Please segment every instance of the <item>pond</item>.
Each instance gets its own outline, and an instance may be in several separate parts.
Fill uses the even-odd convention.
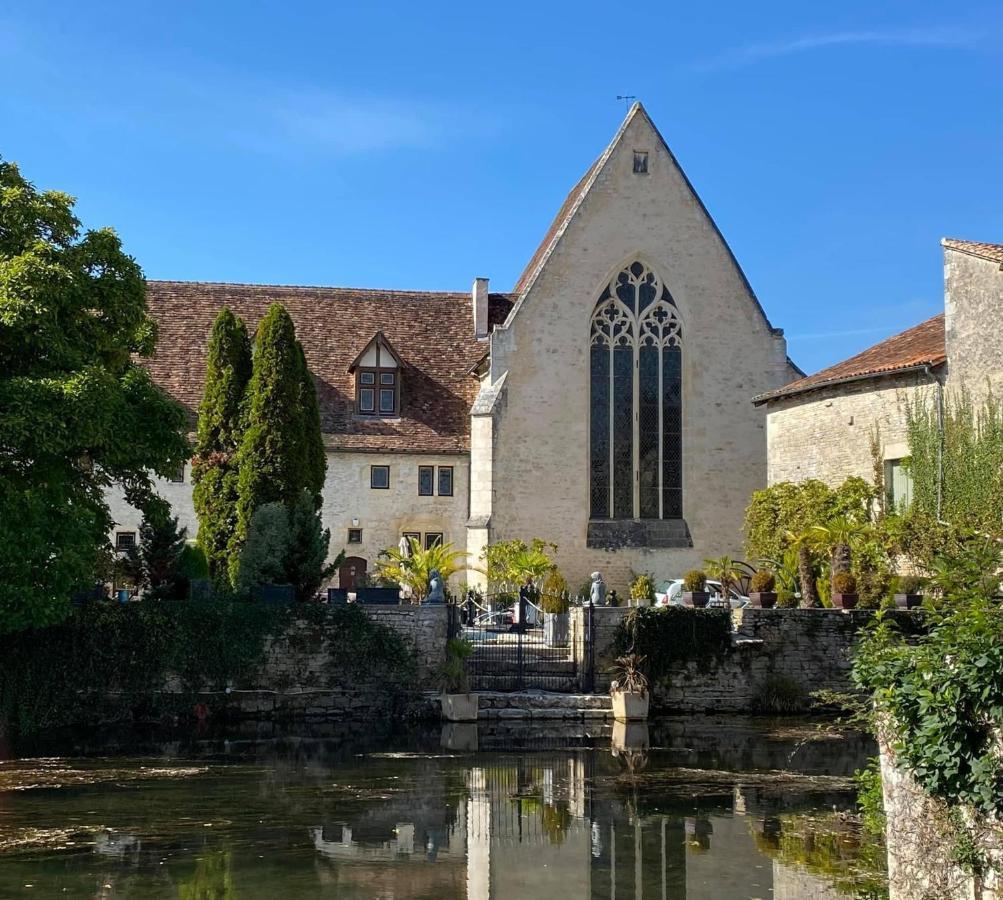
[[[349,725],[310,735],[225,734],[196,736],[119,734],[67,735],[11,750],[0,764],[0,897],[232,899],[240,898],[387,898],[556,900],[560,898],[709,899],[883,897],[882,849],[861,836],[852,816],[855,794],[851,776],[875,750],[860,734],[839,734],[809,721],[688,717],[663,719],[611,735],[609,726],[547,728],[505,723],[376,734],[373,725]]]

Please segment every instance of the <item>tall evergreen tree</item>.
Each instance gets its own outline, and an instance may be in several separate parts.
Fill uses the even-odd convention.
[[[319,506],[326,473],[326,454],[323,442],[317,397],[314,382],[308,368],[302,345],[297,342],[301,382],[301,401],[304,478],[303,486],[313,494],[316,505]]]
[[[236,543],[238,486],[237,452],[242,434],[241,409],[252,368],[251,348],[245,323],[225,306],[217,316],[209,338],[205,390],[199,410],[193,474],[194,487],[193,500],[199,523],[198,542],[209,565],[211,579],[220,587],[229,583],[229,555]]]

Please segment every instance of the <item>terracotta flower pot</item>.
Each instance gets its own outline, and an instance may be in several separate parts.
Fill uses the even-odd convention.
[[[858,600],[858,593],[833,593],[831,599],[832,599],[833,607],[846,610],[853,609],[857,606]]]
[[[754,591],[749,593],[750,605],[756,608],[773,608],[776,604],[778,596],[776,592],[770,591],[766,591],[760,592]]]

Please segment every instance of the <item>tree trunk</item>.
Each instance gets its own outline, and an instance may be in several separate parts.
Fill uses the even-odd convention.
[[[831,554],[831,571],[833,576],[841,572],[850,572],[852,559],[850,545],[843,543],[838,543],[833,546]]]
[[[818,606],[818,598],[810,551],[806,543],[801,543],[798,547],[798,570],[801,589],[801,608],[814,608]]]

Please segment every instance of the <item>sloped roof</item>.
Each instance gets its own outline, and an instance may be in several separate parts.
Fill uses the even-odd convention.
[[[938,366],[946,361],[944,314],[941,313],[901,333],[888,338],[848,359],[812,375],[792,382],[776,390],[759,395],[753,401],[756,405],[772,400],[789,397],[827,386],[929,366]]]
[[[470,293],[368,290],[336,288],[163,281],[149,281],[147,294],[149,311],[158,324],[159,338],[155,356],[142,361],[158,384],[184,405],[193,423],[204,388],[207,338],[217,313],[225,304],[246,321],[252,333],[272,302],[281,302],[291,315],[316,385],[325,441],[331,449],[368,451],[461,452],[469,450],[469,412],[480,384],[467,372],[484,355],[485,343],[475,339]],[[348,370],[363,343],[381,331],[409,364],[401,386],[401,416],[393,420],[356,416],[354,377]],[[503,322],[513,304],[509,294],[489,294],[489,325]]]
[[[940,243],[946,248],[966,253],[999,263],[1003,268],[1003,244],[996,244],[970,241],[958,239],[944,238]]]

